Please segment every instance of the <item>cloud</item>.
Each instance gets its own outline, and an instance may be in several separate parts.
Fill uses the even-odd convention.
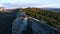
[[[60,4],[44,4],[46,5],[41,5],[40,6],[38,5],[34,7],[46,8],[60,8]]]
[[[34,3],[30,4],[32,3],[27,3],[23,4],[25,3],[21,4],[17,3],[19,4],[14,3],[16,4],[4,3],[2,3],[1,6],[4,6],[6,8],[19,8],[20,6],[20,8],[24,7],[22,8],[27,7],[33,7],[44,8],[60,8],[60,4],[46,4]]]
[[[19,4],[14,3],[16,4],[6,3],[2,3],[3,6],[8,7],[30,7],[39,5],[43,5],[38,3],[31,3],[33,4],[29,3],[21,4],[17,3]]]
[[[4,1],[0,0],[0,8],[1,6],[7,8],[12,8],[25,7],[38,7],[45,8],[45,7],[49,8],[49,7],[53,8],[57,7],[55,8],[60,8],[60,3],[59,5],[60,2],[57,0],[2,0]]]

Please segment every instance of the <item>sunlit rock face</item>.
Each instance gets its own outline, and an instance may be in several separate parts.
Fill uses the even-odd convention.
[[[25,20],[28,20],[29,18],[28,14],[27,16],[26,14],[24,17]]]
[[[0,7],[0,12],[3,12],[4,11],[4,7]]]
[[[28,17],[24,18],[26,20],[29,18],[26,18]]]

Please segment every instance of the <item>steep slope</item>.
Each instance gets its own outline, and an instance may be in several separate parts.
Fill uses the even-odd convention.
[[[53,12],[48,10],[44,10],[40,8],[27,8],[23,9],[19,9],[23,12],[24,12],[32,17],[36,18],[42,21],[46,21],[47,23],[48,24],[55,27],[60,28],[60,13],[56,12]]]

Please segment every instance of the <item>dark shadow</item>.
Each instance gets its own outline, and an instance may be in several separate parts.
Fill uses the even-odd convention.
[[[0,12],[0,34],[11,34],[12,32],[12,23],[15,18],[16,18],[16,13],[20,10],[16,9],[15,10],[9,13],[6,13]]]

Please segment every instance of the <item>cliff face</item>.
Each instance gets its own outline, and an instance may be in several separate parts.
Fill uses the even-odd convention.
[[[16,13],[19,11],[9,9],[10,12],[0,12],[0,34],[11,34],[12,27],[12,23],[15,18],[16,18]]]

